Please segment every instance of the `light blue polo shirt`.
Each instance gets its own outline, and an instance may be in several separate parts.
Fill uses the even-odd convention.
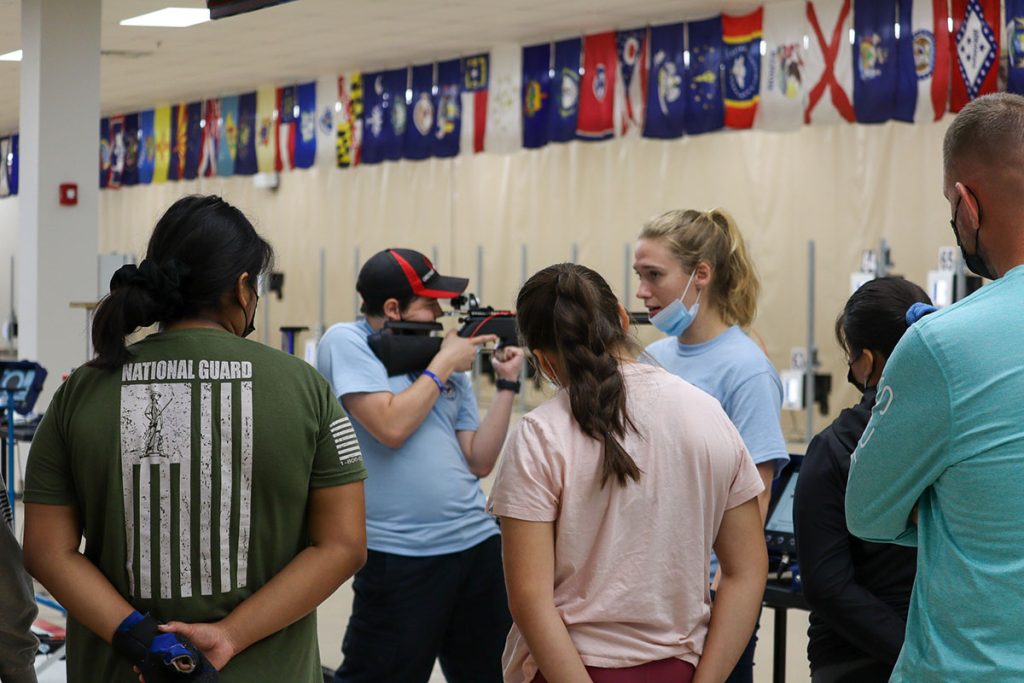
[[[1018,266],[971,296],[914,324],[904,335],[884,368],[872,417],[853,457],[846,498],[846,515],[850,532],[866,540],[918,546],[918,569],[908,615],[906,639],[891,681],[1024,681],[1024,437],[1024,266]],[[920,507],[917,527],[908,520],[915,503]]]
[[[418,429],[397,450],[387,447],[374,438],[355,418],[351,416],[369,476],[365,483],[367,543],[371,550],[407,556],[430,556],[463,551],[499,533],[496,520],[485,512],[485,498],[477,477],[471,473],[456,436],[458,431],[476,431],[479,427],[478,406],[466,373],[455,373],[448,381],[444,392]],[[367,322],[334,324],[325,334],[318,347],[317,368],[328,380],[339,399],[348,394],[384,392],[399,394],[415,381],[416,375],[388,376],[383,364],[370,349],[366,339],[373,331]]]

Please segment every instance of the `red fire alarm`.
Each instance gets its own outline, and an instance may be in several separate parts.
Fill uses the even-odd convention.
[[[63,206],[77,206],[78,194],[77,184],[73,183],[65,183],[59,185],[59,203]]]

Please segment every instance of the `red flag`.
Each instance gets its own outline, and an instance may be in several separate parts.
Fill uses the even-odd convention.
[[[614,134],[614,98],[617,69],[617,48],[615,31],[584,37],[584,72],[580,84],[577,134],[580,138],[594,140],[606,139]]]
[[[806,4],[808,22],[810,29],[810,42],[814,47],[808,57],[820,58],[823,69],[819,79],[809,91],[804,119],[806,124],[820,122],[813,113],[828,89],[832,111],[823,105],[821,122],[831,122],[829,114],[851,122],[855,121],[855,113],[849,94],[852,88],[852,58],[848,37],[851,0],[818,0]]]
[[[951,111],[958,112],[970,101],[982,95],[996,92],[997,86],[1000,48],[998,36],[1001,24],[1000,0],[952,0],[952,15],[954,20],[953,43],[955,64],[952,77]]]
[[[276,112],[277,144],[274,167],[277,172],[294,169],[296,134],[296,111],[297,107],[296,92],[293,86],[276,89]]]
[[[763,43],[762,25],[763,7],[745,16],[722,15],[723,40],[725,53],[724,62],[726,72],[725,105],[725,125],[730,128],[752,128],[760,98],[760,73],[762,58],[760,51]]]

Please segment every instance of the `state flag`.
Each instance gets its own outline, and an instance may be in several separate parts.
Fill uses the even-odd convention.
[[[486,54],[480,54],[462,58],[461,112],[460,153],[465,155],[478,153],[484,150],[487,116],[489,82],[490,78],[490,56]]]
[[[20,157],[19,144],[20,136],[16,134],[9,137],[9,142],[8,153],[6,158],[8,171],[8,188],[11,196],[17,195],[19,188],[19,175]]]
[[[735,129],[744,129],[753,127],[760,96],[763,36],[763,8],[743,16],[722,15],[722,29],[724,48],[725,126]]]
[[[316,147],[317,143],[316,126],[317,109],[316,104],[316,82],[309,82],[296,86],[296,97],[299,114],[296,123],[295,150],[295,167],[304,169],[312,167],[316,158]]]
[[[203,108],[203,114],[200,124],[201,133],[200,154],[198,169],[198,175],[202,177],[210,177],[218,175],[218,148],[221,144],[219,123],[222,119],[221,112],[221,99],[212,98],[205,101]]]
[[[318,77],[316,84],[316,161],[318,166],[325,167],[334,167],[338,166],[337,153],[337,141],[336,122],[339,116],[340,109],[339,86],[339,77],[332,75]]]
[[[523,148],[540,148],[548,143],[551,95],[552,47],[550,43],[523,47],[522,62],[523,73],[522,83]]]
[[[5,198],[15,194],[11,191],[9,158],[11,155],[11,138],[0,138],[0,198]]]
[[[110,130],[110,123],[109,118],[103,117],[100,122],[99,157],[99,187],[102,189],[107,187],[109,182],[111,161]]]
[[[671,139],[680,137],[684,134],[686,101],[683,90],[683,83],[686,72],[684,56],[684,23],[650,27],[650,85],[643,133],[644,137],[659,139]]]
[[[172,143],[172,108],[168,106],[159,106],[154,111],[154,167],[152,179],[152,183],[163,183],[169,180]]]
[[[435,123],[434,70],[435,64],[425,64],[412,67],[411,84],[410,125],[407,125],[403,145],[403,155],[406,159],[419,160],[429,158],[433,151],[433,138]]]
[[[200,100],[187,104],[186,109],[187,124],[185,164],[181,174],[183,179],[192,180],[197,178],[199,174],[199,166],[202,149],[203,131],[203,104]]]
[[[580,85],[580,101],[577,125],[577,137],[586,140],[602,140],[612,137],[615,129],[614,112],[614,95],[617,79],[617,61],[616,38],[614,31],[605,33],[586,36],[583,43],[583,74]]]
[[[770,3],[763,7],[763,37],[765,44],[765,55],[762,61],[760,100],[755,118],[755,128],[776,131],[790,131],[798,129],[802,125],[807,86],[807,58],[805,45],[806,9],[804,0],[790,0],[785,2]]]
[[[648,68],[648,33],[646,28],[616,32],[618,70],[615,93],[615,107],[616,135],[621,136],[639,136],[643,129],[649,75]]]
[[[402,156],[402,149],[407,121],[407,112],[406,91],[408,83],[408,68],[403,68],[389,71],[366,74],[364,78],[363,101],[363,137],[361,155],[361,162],[365,164],[373,164],[388,160],[399,160]]]
[[[549,142],[566,142],[576,139],[576,133],[579,105],[582,40],[578,38],[573,38],[554,43],[554,73],[551,89],[553,100],[549,108],[549,129],[548,138]]]
[[[522,148],[522,116],[521,99],[522,77],[522,51],[519,45],[502,45],[491,50],[490,57],[490,68],[487,110],[484,140],[484,151],[494,153],[510,153]]]
[[[999,0],[952,0],[952,14],[954,22],[953,37],[955,52],[955,66],[952,78],[951,111],[958,112],[971,100],[996,91],[998,82],[998,62],[1000,51],[998,34],[1001,24]]]
[[[853,9],[855,74],[853,82],[853,101],[856,118],[859,123],[881,123],[894,118],[896,111],[900,61],[898,57],[896,30],[898,23],[896,0],[856,0]]]
[[[139,126],[138,183],[146,185],[152,183],[154,174],[156,154],[155,121],[154,110],[148,110],[139,113]]]
[[[219,116],[215,124],[218,131],[217,156],[216,172],[218,176],[225,177],[234,175],[238,149],[238,142],[239,98],[234,95],[220,98],[220,109]]]
[[[167,179],[171,181],[178,181],[184,179],[188,137],[188,119],[187,104],[178,104],[171,107],[170,128],[170,160]]]
[[[257,131],[256,127],[257,93],[251,92],[238,96],[238,119],[237,146],[234,171],[236,175],[255,175],[258,171],[258,163],[256,149]]]
[[[899,0],[900,30],[898,41],[900,67],[896,119],[907,122],[928,122],[940,120],[947,111],[950,91],[951,62],[949,21],[950,17],[947,0]]]
[[[256,158],[258,173],[273,173],[275,170],[277,154],[277,133],[276,118],[278,114],[276,109],[277,101],[277,90],[272,86],[262,86],[256,90],[256,111],[255,130]]]
[[[275,98],[275,136],[276,140],[275,151],[274,170],[278,172],[294,169],[294,163],[297,111],[296,91],[293,85],[276,89]]]
[[[363,138],[364,118],[363,78],[361,72],[353,72],[347,76],[343,75],[334,80],[338,99],[334,121],[336,133],[332,146],[334,166],[345,168],[358,165],[361,161],[361,153]]]
[[[124,162],[121,182],[123,186],[133,186],[139,183],[139,137],[140,133],[139,126],[139,113],[125,114],[123,135],[124,143]]]
[[[458,155],[461,132],[461,107],[460,84],[462,77],[461,59],[454,59],[437,64],[437,100],[433,146],[433,156],[446,158]]]
[[[1007,91],[1019,94],[1024,94],[1024,0],[1005,0],[1005,7],[1007,16],[1006,33],[1008,61],[1008,68]]]
[[[107,184],[107,189],[116,189],[121,187],[125,161],[124,115],[110,116],[109,123],[110,145],[110,172]]]
[[[722,129],[725,111],[721,76],[723,52],[721,16],[702,21],[687,23],[687,42],[689,58],[686,70],[685,91],[687,100],[684,118],[687,135],[699,134]]]
[[[803,121],[808,124],[825,124],[855,121],[855,114],[851,99],[853,73],[852,52],[849,40],[851,29],[851,0],[811,0],[806,4],[807,22],[810,27],[809,48],[807,54],[807,81],[810,86]]]

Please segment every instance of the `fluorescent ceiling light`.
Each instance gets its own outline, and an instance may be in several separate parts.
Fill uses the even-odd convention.
[[[21,61],[23,57],[23,51],[21,49],[0,55],[0,61]]]
[[[171,27],[186,27],[210,21],[210,14],[209,9],[169,7],[157,11],[122,20],[119,25],[126,26]]]

